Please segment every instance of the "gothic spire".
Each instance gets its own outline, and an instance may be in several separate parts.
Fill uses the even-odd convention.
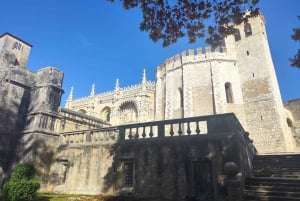
[[[146,69],[143,69],[142,82],[143,84],[146,83],[147,79],[146,78]]]
[[[115,90],[118,91],[119,91],[120,87],[119,80],[117,77],[116,81]]]
[[[95,84],[93,82],[92,86],[90,96],[94,96],[95,94]]]
[[[70,93],[67,100],[70,101],[74,100],[73,99],[73,86],[71,86]]]

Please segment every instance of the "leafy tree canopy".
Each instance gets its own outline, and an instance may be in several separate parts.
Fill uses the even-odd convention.
[[[290,59],[291,63],[292,66],[295,67],[300,68],[300,49],[298,49],[298,51],[294,57],[295,58]],[[297,41],[295,42],[300,42],[300,28],[294,28],[293,31],[294,32],[292,36],[291,36],[293,40]],[[300,20],[300,16],[298,16],[299,21]]]
[[[149,32],[150,38],[155,42],[159,40],[163,40],[163,46],[165,47],[177,42],[178,39],[187,35],[191,44],[199,38],[205,37],[207,43],[213,46],[217,46],[222,38],[234,33],[233,25],[237,24],[237,25],[247,21],[249,17],[257,16],[259,14],[259,10],[256,6],[260,0],[121,0],[125,9],[129,9],[137,7],[141,8],[143,16],[143,20],[140,24],[140,30]],[[214,23],[207,25],[212,19]],[[115,0],[107,0],[111,2]]]

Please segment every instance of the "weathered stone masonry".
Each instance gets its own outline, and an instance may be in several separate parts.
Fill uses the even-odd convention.
[[[156,69],[156,82],[147,81],[145,70],[140,84],[128,87],[121,87],[118,79],[113,91],[95,95],[95,85],[92,86],[90,96],[79,99],[73,99],[73,87],[67,100],[66,108],[59,108],[62,90],[63,73],[55,67],[45,67],[36,72],[29,71],[26,67],[31,45],[11,34],[7,33],[0,36],[0,184],[17,162],[32,161],[38,169],[43,191],[52,191],[65,193],[110,194],[131,194],[137,197],[156,200],[167,199],[175,200],[196,199],[205,199],[222,200],[229,196],[231,200],[241,200],[245,176],[251,176],[252,158],[256,152],[254,145],[260,153],[299,152],[299,100],[289,101],[283,105],[268,45],[263,16],[259,16],[250,20],[248,24],[237,27],[236,35],[225,38],[224,47],[213,50],[209,48],[185,51],[169,59]]]

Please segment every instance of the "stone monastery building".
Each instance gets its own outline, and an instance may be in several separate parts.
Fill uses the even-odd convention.
[[[213,51],[209,48],[184,51],[180,54],[168,59],[162,64],[157,67],[155,83],[147,80],[145,70],[144,70],[141,83],[134,86],[121,88],[117,79],[115,90],[105,93],[95,94],[95,88],[93,84],[90,96],[73,100],[73,88],[72,88],[65,107],[69,109],[96,117],[114,125],[143,122],[147,121],[175,119],[198,116],[220,114],[233,112],[248,132],[259,152],[275,152],[294,151],[296,142],[293,136],[293,130],[292,126],[294,119],[292,112],[283,106],[276,76],[269,48],[265,27],[265,19],[261,16],[250,20],[248,24],[242,25],[236,28],[236,34],[225,39],[225,47],[218,48]]]
[[[264,18],[260,15],[235,28],[237,33],[224,39],[224,47],[213,49],[208,48],[184,51],[180,54],[168,59],[156,69],[156,82],[148,81],[144,70],[141,82],[135,86],[121,87],[117,79],[114,91],[96,94],[93,84],[90,96],[74,100],[72,88],[64,109],[59,107],[62,95],[63,72],[56,68],[48,66],[34,72],[27,69],[27,61],[32,45],[9,33],[0,34],[0,186],[17,163],[32,162],[38,170],[42,191],[64,193],[89,194],[130,195],[142,200],[157,201],[186,201],[191,200],[242,201],[246,178],[253,178],[253,159],[256,154],[296,152],[300,151],[300,99],[282,102],[277,80],[269,48]]]

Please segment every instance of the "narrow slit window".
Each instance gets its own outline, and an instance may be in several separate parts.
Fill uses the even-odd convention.
[[[183,93],[182,88],[178,88],[179,101],[179,105],[181,109],[183,106]]]
[[[227,103],[233,103],[233,98],[232,87],[231,83],[227,82],[225,83],[225,87],[226,99]]]

